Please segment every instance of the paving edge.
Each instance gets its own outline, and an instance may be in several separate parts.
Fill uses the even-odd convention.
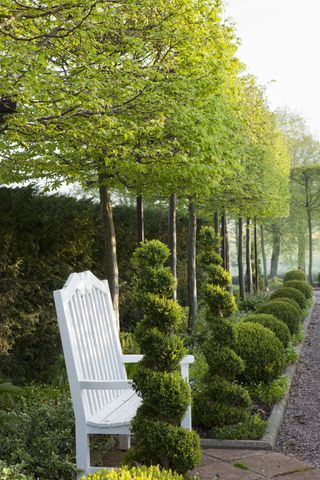
[[[292,381],[295,374],[304,342],[304,341],[296,347],[298,354],[298,358],[294,364],[288,366],[284,372],[288,379],[288,390],[284,398],[279,402],[274,405],[268,420],[265,433],[261,440],[223,440],[202,438],[200,439],[201,447],[205,449],[210,448],[238,449],[265,450],[273,450],[276,444],[277,436],[284,413],[289,397]],[[310,323],[315,301],[314,301],[308,315],[303,322],[303,328],[304,334],[306,334]]]

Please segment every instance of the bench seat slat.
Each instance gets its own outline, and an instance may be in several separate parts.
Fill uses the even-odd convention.
[[[141,403],[141,398],[131,389],[125,391],[102,409],[87,419],[87,424],[96,427],[115,427],[119,426],[130,425],[132,419],[136,413],[137,409]]]

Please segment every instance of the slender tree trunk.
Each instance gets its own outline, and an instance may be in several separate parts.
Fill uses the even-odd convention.
[[[304,273],[306,270],[306,238],[304,233],[299,233],[297,238],[298,242],[298,269],[302,270]]]
[[[229,241],[228,222],[226,214],[225,216],[225,236],[224,234],[225,240],[225,254],[226,258],[225,265],[226,271],[227,269],[230,273],[230,245]]]
[[[214,212],[214,217],[213,219],[215,235],[218,237],[219,237],[220,230],[219,219],[219,214],[217,211],[215,214]],[[215,248],[216,253],[220,255],[221,254],[221,250],[219,246],[219,244],[217,241],[217,245]]]
[[[176,204],[177,198],[174,192],[170,197],[169,203],[168,224],[168,245],[170,249],[171,253],[169,260],[169,264],[172,272],[177,282],[177,241],[176,218]],[[175,287],[174,292],[174,300],[178,299],[177,298],[177,287]]]
[[[238,263],[239,283],[240,295],[241,299],[245,299],[245,285],[244,278],[243,257],[243,219],[239,216],[238,223],[238,237],[237,235],[238,241]]]
[[[188,288],[189,310],[188,327],[189,333],[193,332],[195,327],[197,314],[197,291],[196,268],[196,237],[197,229],[196,214],[195,205],[192,198],[189,198],[189,214],[188,237]]]
[[[264,283],[264,287],[267,288],[268,284],[267,265],[265,248],[264,233],[264,229],[262,223],[260,226],[260,233],[261,249],[262,257],[263,269]]]
[[[225,267],[226,260],[225,243],[225,216],[223,213],[221,216],[220,233],[221,241],[220,248],[220,252],[222,259],[222,265],[224,269]]]
[[[230,270],[229,249],[228,235],[227,222],[227,218],[225,213],[223,213],[221,217],[221,255],[223,262],[223,268],[229,271]]]
[[[114,227],[111,194],[106,182],[108,181],[103,174],[99,174],[99,183],[102,223],[102,227],[104,243],[104,264],[106,276],[108,281],[117,323],[118,329],[120,329],[119,320],[119,278],[117,258],[115,229]]]
[[[278,272],[278,268],[280,253],[281,237],[279,224],[276,223],[272,225],[272,253],[270,269],[270,278],[273,278],[277,276]]]
[[[252,274],[251,253],[251,220],[247,218],[246,229],[246,290],[249,295],[253,295],[253,283]]]
[[[137,225],[137,239],[138,245],[145,240],[144,223],[144,201],[142,196],[138,196],[136,200],[136,205]]]
[[[214,222],[214,230],[216,235],[218,236],[219,234],[219,213],[217,212],[215,213],[214,214],[213,220]]]
[[[254,288],[256,295],[259,291],[259,267],[258,248],[257,230],[257,226],[256,219],[254,219],[254,256],[255,276],[255,283]]]
[[[309,245],[309,258],[308,275],[308,279],[311,284],[313,284],[313,247],[312,228],[312,223],[311,210],[307,208],[308,229]]]

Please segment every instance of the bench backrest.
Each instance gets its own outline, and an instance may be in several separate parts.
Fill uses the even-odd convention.
[[[75,413],[83,415],[87,418],[102,408],[120,393],[119,391],[86,390],[80,391],[79,380],[123,380],[127,379],[125,368],[120,358],[122,353],[108,282],[99,280],[89,271],[80,273],[74,273],[70,275],[63,289],[54,292],[54,296],[62,343]]]

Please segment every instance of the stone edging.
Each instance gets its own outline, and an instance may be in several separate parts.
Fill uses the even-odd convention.
[[[302,342],[296,347],[298,354],[298,360],[293,364],[288,366],[284,372],[288,379],[288,390],[284,398],[273,406],[271,413],[268,420],[265,433],[261,440],[224,440],[201,438],[201,448],[219,448],[232,449],[273,450],[275,446],[279,429],[287,403],[293,378],[295,374],[304,342]],[[308,314],[303,323],[303,329],[305,335],[307,331],[311,320],[314,303],[313,304]]]

